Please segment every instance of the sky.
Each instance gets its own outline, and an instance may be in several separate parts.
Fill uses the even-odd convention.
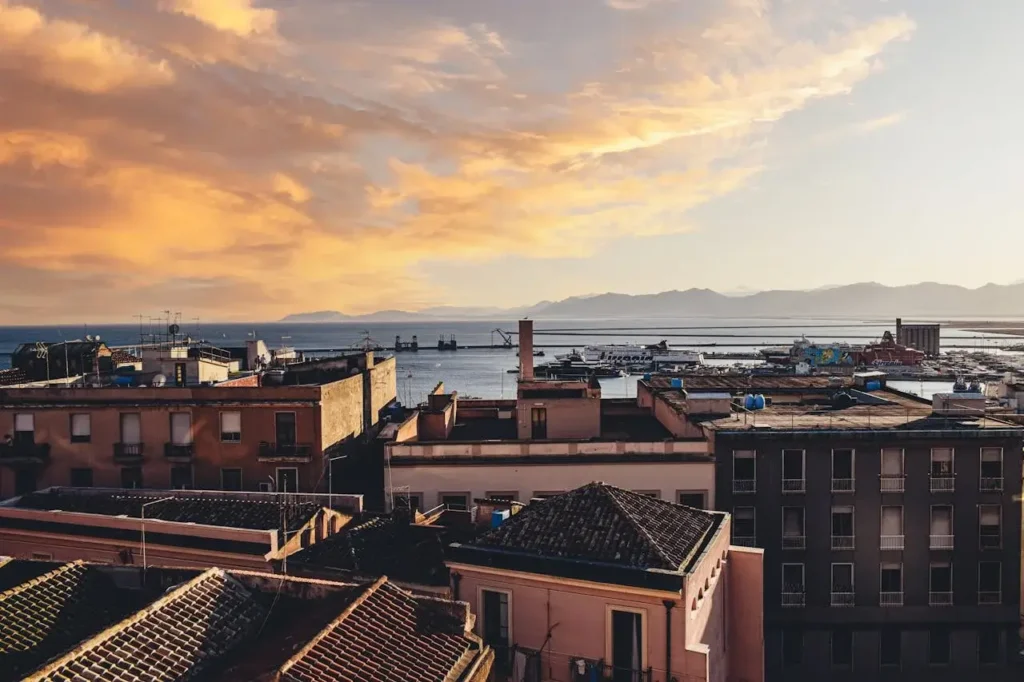
[[[127,321],[168,308],[208,320],[268,320],[295,312],[330,309],[353,313],[443,305],[512,306],[606,291],[638,294],[696,287],[732,292],[876,281],[891,284],[937,281],[973,286],[1020,280],[1024,137],[1021,132],[1024,3],[1016,0],[218,0],[0,0],[0,324]]]

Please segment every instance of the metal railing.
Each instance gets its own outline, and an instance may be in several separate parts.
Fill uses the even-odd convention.
[[[952,605],[953,601],[953,592],[949,591],[929,591],[929,606],[945,606]]]
[[[882,535],[880,538],[880,549],[885,550],[900,550],[904,549],[904,543],[905,535]]]
[[[754,547],[756,546],[756,536],[740,536],[734,535],[732,539],[732,544],[737,546]]]
[[[1001,591],[978,591],[978,605],[998,605],[1002,603]]]
[[[756,479],[733,479],[733,493],[752,493],[756,492]]]
[[[933,534],[929,536],[929,549],[952,549],[954,542],[954,535],[939,535]]]
[[[849,591],[831,591],[831,606],[850,607],[855,606],[855,592],[851,590]]]
[[[805,549],[806,543],[806,535],[783,535],[782,540],[782,549]]]
[[[781,606],[786,607],[803,607],[805,604],[805,594],[802,590],[798,592],[781,592]]]
[[[653,668],[649,667],[645,669],[635,669],[607,664],[602,660],[595,661],[583,658],[576,658],[569,656],[569,682],[590,682],[594,680],[614,682],[653,682]]]
[[[849,550],[854,549],[855,541],[855,536],[851,535],[831,535],[831,545],[833,550]]]
[[[880,492],[895,492],[900,493],[904,492],[905,486],[905,475],[880,475]]]
[[[187,444],[165,443],[164,452],[165,450],[165,457],[169,459],[191,459],[194,454],[194,444],[191,443]]]
[[[979,483],[979,491],[993,491],[997,492],[1003,490],[1003,477],[981,477]]]
[[[804,478],[794,479],[784,479],[782,481],[782,491],[785,493],[801,493],[805,492],[806,486],[806,481]]]
[[[281,443],[267,442],[263,441],[259,445],[258,457],[274,459],[280,458],[309,460],[312,456],[312,444]]]
[[[119,461],[130,460],[138,460],[143,457],[144,447],[144,443],[114,443],[114,459]]]
[[[0,461],[42,461],[49,458],[51,448],[49,443],[39,443],[16,442],[8,444],[0,444]]]
[[[880,606],[903,606],[903,591],[893,592],[886,592],[884,591],[879,593],[879,600]]]
[[[831,489],[832,492],[854,492],[855,488],[855,479],[851,478],[832,478]]]
[[[955,478],[952,476],[930,476],[930,488],[931,492],[952,492],[955,488]]]

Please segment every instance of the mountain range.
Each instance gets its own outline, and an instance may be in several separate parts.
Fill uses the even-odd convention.
[[[1006,285],[988,284],[975,289],[931,282],[900,286],[890,286],[869,282],[807,290],[773,290],[741,295],[727,295],[708,289],[673,290],[654,294],[633,295],[612,293],[573,297],[558,301],[544,301],[530,306],[514,308],[441,306],[414,311],[386,310],[364,315],[348,315],[335,311],[323,311],[288,315],[281,322],[352,322],[361,321],[394,322],[417,320],[500,319],[527,317],[537,319],[681,318],[694,317],[760,318],[797,317],[870,318],[887,317],[1024,317],[1024,281]]]

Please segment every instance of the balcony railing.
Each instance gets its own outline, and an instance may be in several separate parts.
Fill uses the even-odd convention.
[[[998,605],[1002,603],[1001,591],[978,591],[978,605]]]
[[[854,492],[855,488],[855,480],[852,478],[832,478],[831,489],[832,492]]]
[[[732,539],[732,544],[737,546],[754,547],[756,546],[756,537],[754,536],[734,535]]]
[[[752,493],[756,492],[756,479],[733,479],[733,493]]]
[[[905,484],[905,476],[901,475],[880,475],[880,492],[889,492],[900,493],[904,492]]]
[[[833,591],[831,593],[831,606],[850,607],[855,606],[855,594],[853,590]]]
[[[945,606],[952,605],[953,601],[953,592],[949,591],[929,591],[929,606]]]
[[[955,478],[952,476],[931,476],[930,481],[930,488],[931,492],[950,492],[954,491],[955,485]]]
[[[650,666],[646,669],[634,669],[606,664],[603,660],[595,661],[582,658],[576,658],[569,656],[569,682],[590,682],[594,680],[617,682],[653,682],[653,670]]]
[[[879,599],[880,606],[903,606],[903,591],[893,592],[882,591],[884,592],[880,592]]]
[[[786,607],[803,607],[805,604],[805,594],[802,590],[798,592],[782,592],[781,599],[781,606]]]
[[[831,535],[831,545],[833,550],[849,550],[854,549],[855,541],[855,536],[849,535]]]
[[[992,491],[997,492],[1003,490],[1003,477],[981,477],[979,484],[979,491]]]
[[[15,464],[40,464],[49,460],[50,454],[50,443],[41,443],[15,442],[8,444],[0,444],[0,463]]]
[[[785,493],[801,493],[805,492],[806,483],[804,478],[797,479],[782,479],[782,491]]]
[[[1001,534],[998,529],[994,532],[987,532],[983,529],[979,537],[979,545],[981,549],[1001,549]]]
[[[144,443],[114,443],[114,461],[120,463],[132,463],[140,461],[143,457],[144,449]]]
[[[170,460],[191,460],[194,454],[194,444],[191,443],[187,444],[165,443],[165,457]]]
[[[939,535],[933,534],[929,536],[929,545],[930,549],[953,549],[954,535]]]
[[[805,549],[806,543],[806,535],[783,535],[782,540],[782,549],[798,549],[800,550]]]
[[[269,442],[262,442],[259,444],[258,459],[268,460],[310,461],[312,457],[312,445],[308,444],[277,443]]]
[[[885,550],[900,550],[904,549],[904,535],[882,535],[880,538],[880,549]]]

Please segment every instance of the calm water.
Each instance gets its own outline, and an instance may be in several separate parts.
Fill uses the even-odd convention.
[[[516,376],[506,371],[518,365],[515,349],[461,349],[454,353],[431,350],[440,335],[454,334],[460,346],[501,344],[501,338],[495,329],[516,330],[516,320],[488,321],[373,323],[295,324],[291,323],[182,325],[182,333],[222,346],[241,346],[254,333],[271,347],[286,345],[302,350],[351,348],[361,342],[367,333],[379,344],[391,347],[397,334],[407,341],[417,334],[423,351],[397,353],[399,399],[406,404],[419,402],[438,381],[444,381],[447,389],[459,391],[461,395],[485,398],[512,397]],[[770,345],[788,345],[802,334],[815,341],[847,340],[864,343],[864,337],[878,338],[891,323],[834,320],[792,320],[683,318],[676,320],[658,320],[570,321],[542,321],[536,323],[536,346],[552,346],[538,362],[544,362],[569,348],[595,343],[654,343],[664,338],[677,347],[701,347],[705,351],[752,351]],[[9,366],[9,354],[19,343],[39,340],[56,341],[98,334],[109,346],[136,345],[141,339],[138,325],[76,327],[0,327],[0,368]],[[605,397],[635,396],[637,376],[601,380]],[[906,389],[918,390],[918,382],[910,382]],[[700,329],[672,329],[668,327],[704,327]],[[599,327],[611,329],[601,332],[589,331]],[[636,330],[630,332],[610,328]],[[149,326],[142,333],[148,336]]]

